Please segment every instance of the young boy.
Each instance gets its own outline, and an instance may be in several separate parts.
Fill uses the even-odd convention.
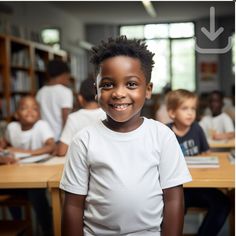
[[[152,88],[150,81],[153,62],[153,55],[140,40],[128,40],[124,35],[116,39],[110,39],[92,50],[93,55],[91,61],[96,66],[97,80],[96,78],[97,99],[101,107],[106,113],[106,119],[91,126],[88,126],[76,134],[69,149],[63,175],[61,181],[60,188],[66,191],[63,213],[62,226],[62,234],[67,236],[78,235],[82,236],[95,235],[107,235],[178,236],[182,235],[184,209],[182,184],[192,180],[174,134],[164,125],[159,122],[139,116],[146,99],[150,99]]]
[[[203,131],[196,121],[195,123],[197,104],[197,96],[193,93],[189,91],[182,89],[178,89],[169,93],[167,97],[167,108],[170,118],[174,121],[168,125],[175,133],[182,150],[185,156],[192,156],[208,152],[209,148],[206,138]],[[208,212],[205,217],[198,231],[197,235],[201,236],[212,235],[216,235],[218,234],[226,219],[229,212],[229,202],[227,198],[220,190],[212,188],[195,188],[187,189],[189,188],[185,189],[184,188],[185,204],[186,209],[190,207],[198,207],[207,208]]]
[[[9,123],[6,130],[5,139],[1,143],[1,148],[7,148],[9,151],[16,152],[30,153],[32,155],[37,155],[49,153],[53,151],[55,144],[52,132],[48,124],[44,121],[40,120],[39,106],[35,98],[29,95],[27,95],[20,99],[16,113],[16,117],[18,121],[16,121]],[[37,218],[41,226],[43,231],[43,235],[51,235],[52,227],[51,210],[47,199],[45,189],[35,189],[33,190],[27,190],[25,191],[29,198],[35,210]]]
[[[86,126],[90,125],[99,120],[105,119],[106,115],[106,114],[99,106],[95,99],[95,90],[94,81],[92,78],[88,78],[81,83],[80,90],[78,96],[78,101],[82,109],[79,110],[70,114],[68,117],[67,121],[63,130],[57,150],[57,155],[59,156],[63,156],[67,153],[68,146],[71,142],[74,135],[80,130]]]
[[[34,97],[28,95],[21,98],[16,112],[16,117],[17,121],[12,121],[14,122],[9,123],[6,129],[5,137],[1,143],[1,148],[7,148],[9,151],[16,152],[28,153],[32,155],[39,155],[43,154],[50,153],[54,150],[55,146],[54,137],[53,139],[53,134],[48,124],[44,121],[40,119],[40,115],[39,106],[37,102]]]
[[[72,92],[69,88],[65,87],[68,86],[70,81],[70,71],[68,65],[64,62],[56,59],[49,62],[47,66],[47,72],[49,76],[49,80],[48,84],[42,87],[38,92],[36,96],[38,102],[39,102],[40,106],[42,119],[47,121],[52,129],[54,133],[54,137],[56,141],[58,141],[62,130],[66,122],[68,116],[73,106],[73,96]]]
[[[201,119],[200,124],[205,133],[209,139],[218,140],[223,140],[230,139],[234,138],[234,134],[235,135],[233,122],[229,115],[223,112],[222,113],[223,103],[223,94],[219,91],[214,91],[210,94],[209,105],[212,114],[204,117]]]

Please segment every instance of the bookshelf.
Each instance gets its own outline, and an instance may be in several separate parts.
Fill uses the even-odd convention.
[[[42,87],[47,80],[46,65],[48,61],[55,58],[60,59],[66,61],[68,60],[68,56],[66,52],[62,50],[56,50],[49,46],[8,35],[0,35],[0,104],[0,120],[10,121],[15,111],[16,106],[17,102],[22,95],[29,94],[35,95],[38,89]]]

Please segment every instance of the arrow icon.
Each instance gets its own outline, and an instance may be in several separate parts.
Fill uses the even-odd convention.
[[[204,27],[201,28],[201,31],[212,41],[213,41],[224,31],[223,27],[220,27],[216,32],[215,29],[215,9],[214,7],[210,7],[210,31],[209,31]]]

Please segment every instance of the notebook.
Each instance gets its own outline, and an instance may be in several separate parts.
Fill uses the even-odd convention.
[[[185,159],[188,166],[188,167],[193,168],[218,168],[219,166],[219,161],[218,157],[214,156],[193,156],[195,157],[190,156],[186,156]]]
[[[19,159],[19,163],[35,163],[45,161],[47,160],[52,157],[48,154],[44,154],[42,155],[32,156],[31,154],[16,152],[14,152],[15,157],[18,159]]]

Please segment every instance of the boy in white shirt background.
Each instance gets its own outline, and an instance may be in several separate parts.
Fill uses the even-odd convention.
[[[68,65],[64,62],[60,60],[54,59],[48,63],[47,67],[47,71],[49,78],[49,82],[40,89],[37,93],[36,98],[40,105],[41,115],[43,120],[46,120],[49,124],[54,133],[55,140],[58,141],[68,116],[72,109],[73,105],[73,94],[71,90],[67,87],[70,82],[70,71]]]
[[[14,152],[28,153],[34,156],[53,152],[55,147],[54,135],[52,131],[46,121],[40,120],[40,114],[39,105],[34,97],[29,95],[26,95],[19,100],[19,102],[16,113],[16,117],[17,121],[10,122],[6,129],[5,138],[2,139],[0,143],[0,148],[5,149],[6,147],[9,151]],[[21,194],[27,195],[28,198],[32,204],[36,214],[37,220],[42,229],[43,235],[48,236],[52,236],[52,222],[51,211],[47,197],[45,189],[26,189],[24,190],[20,190],[8,191],[8,194],[16,195]],[[12,214],[14,218],[21,217],[18,209],[10,209]]]
[[[77,111],[70,114],[69,115],[62,133],[57,149],[57,155],[59,156],[63,156],[66,154],[68,147],[71,142],[74,135],[80,130],[87,126],[92,124],[97,121],[105,119],[106,115],[105,113],[99,106],[95,99],[95,95],[96,95],[94,82],[93,78],[89,78],[85,80],[81,83],[81,84],[78,96],[78,100],[79,104],[82,108]]]
[[[234,138],[235,134],[234,125],[232,120],[229,116],[229,115],[224,112],[222,112],[223,104],[223,94],[219,91],[214,91],[210,93],[209,102],[209,107],[211,111],[211,115],[204,116],[199,123],[202,128],[204,131],[208,139],[219,140],[223,140],[230,139]]]

